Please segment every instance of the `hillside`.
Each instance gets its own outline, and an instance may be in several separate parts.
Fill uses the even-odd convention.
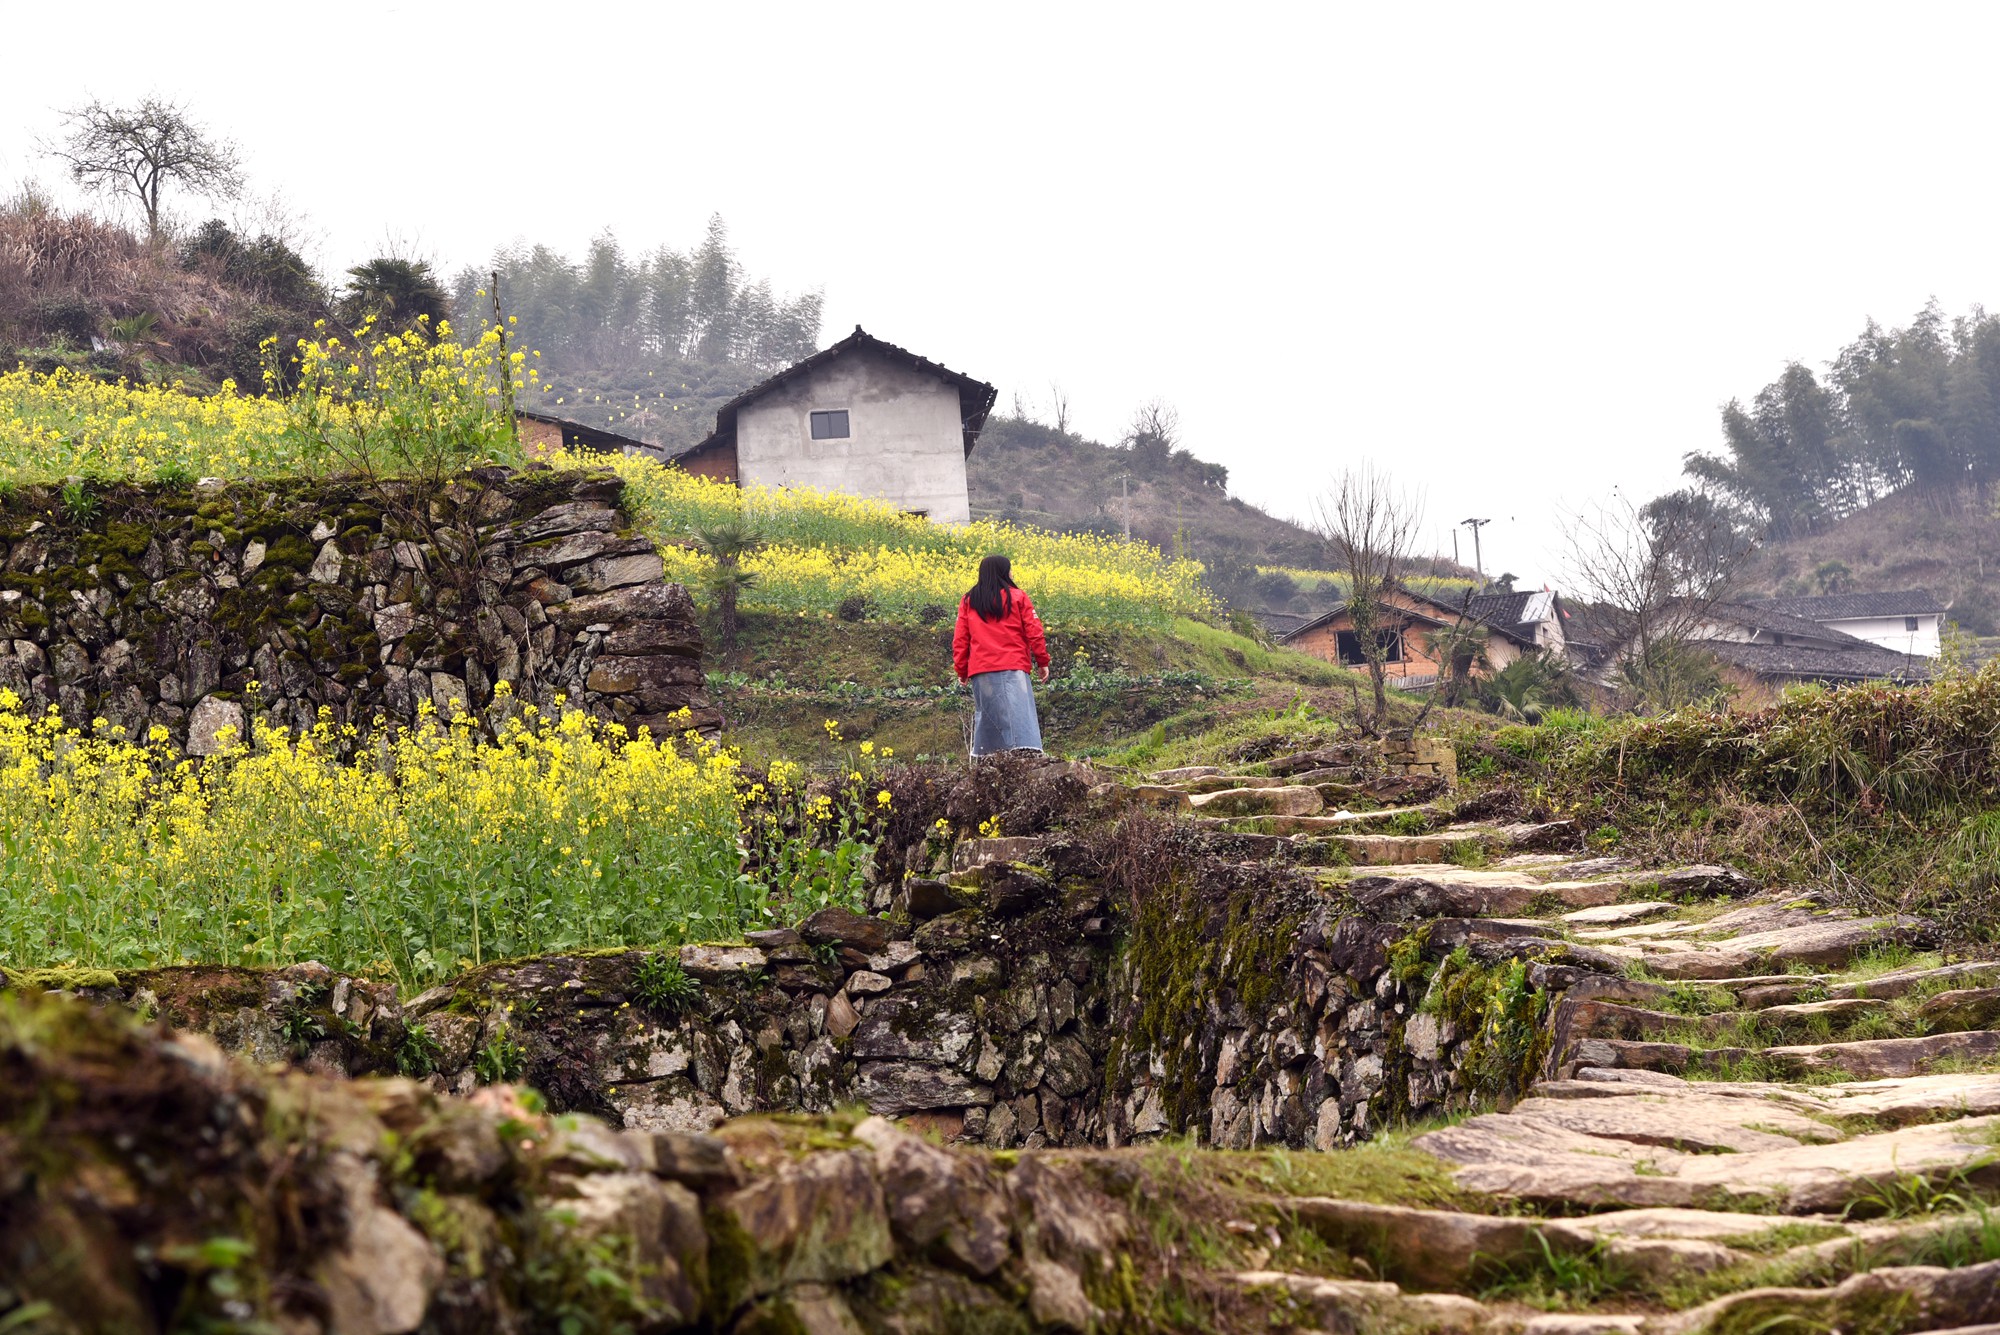
[[[994,416],[967,462],[972,514],[1067,532],[1123,534],[1129,504],[1130,536],[1203,563],[1208,585],[1232,607],[1256,611],[1314,612],[1327,609],[1340,595],[1331,585],[1324,542],[1312,530],[1279,518],[1227,493],[1228,467],[1196,458],[1189,450],[1106,445],[1029,419]],[[1419,564],[1421,575],[1470,578],[1472,570],[1435,557]]]
[[[2000,573],[2000,521],[1989,489],[1971,487],[1948,500],[1908,490],[1883,498],[1821,532],[1769,543],[1759,550],[1744,572],[1748,592],[1761,595],[1925,589],[1946,599],[1960,628],[1979,636],[2000,632],[2000,598],[1992,591],[1989,568]]]

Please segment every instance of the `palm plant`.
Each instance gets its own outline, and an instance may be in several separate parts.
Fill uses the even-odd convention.
[[[1430,647],[1439,665],[1442,678],[1441,688],[1446,705],[1457,704],[1475,668],[1486,664],[1487,627],[1474,622],[1461,621],[1456,624],[1439,629],[1431,636]]]
[[[159,316],[152,312],[142,312],[112,321],[108,329],[114,342],[124,345],[140,345],[152,342],[159,322]]]
[[[720,647],[725,653],[734,649],[738,628],[738,607],[740,595],[755,584],[758,575],[741,567],[743,558],[762,548],[767,540],[752,527],[739,519],[696,528],[692,535],[695,546],[715,563],[702,581],[703,589],[717,615]]]
[[[1484,692],[1489,706],[1504,717],[1531,724],[1537,723],[1546,711],[1563,703],[1571,694],[1569,683],[1561,665],[1543,651],[1522,654],[1486,680]]]
[[[426,316],[433,331],[449,314],[449,296],[427,262],[382,256],[348,270],[349,283],[340,303],[343,318],[356,327],[369,319],[382,328],[401,331],[412,328]]]

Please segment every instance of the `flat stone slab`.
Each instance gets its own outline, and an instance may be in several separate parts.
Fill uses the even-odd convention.
[[[1670,1207],[1655,1207],[1609,1211],[1561,1221],[1567,1231],[1602,1237],[1680,1239],[1749,1246],[1779,1230],[1795,1228],[1800,1221],[1798,1217]],[[1854,1231],[1835,1215],[1811,1217],[1811,1221],[1846,1234]]]
[[[2000,1073],[1956,1073],[1914,1076],[1806,1087],[1770,1082],[1688,1080],[1662,1072],[1594,1068],[1580,1071],[1573,1080],[1539,1082],[1530,1093],[1543,1098],[1599,1098],[1646,1090],[1696,1094],[1787,1105],[1825,1117],[1863,1119],[1896,1127],[1963,1117],[2000,1115]]]
[[[1823,1072],[1839,1072],[1863,1080],[1922,1075],[1938,1062],[1984,1060],[2000,1055],[2000,1031],[1971,1031],[1919,1037],[1750,1048],[1738,1047],[1696,1048],[1677,1043],[1587,1037],[1574,1043],[1574,1059],[1577,1065],[1654,1070],[1677,1074],[1692,1066],[1760,1059],[1788,1079]]]
[[[1516,1262],[1534,1257],[1540,1251],[1534,1235],[1542,1221],[1530,1218],[1495,1216],[1312,1197],[1282,1199],[1274,1203],[1336,1249],[1380,1259],[1382,1274],[1398,1282],[1436,1288],[1463,1286]]]
[[[1695,1153],[1718,1152],[1742,1153],[1840,1141],[1843,1133],[1790,1107],[1693,1091],[1678,1092],[1634,1092],[1606,1099],[1524,1099],[1508,1116],[1528,1118],[1575,1133],[1632,1145],[1671,1147]]]
[[[1826,1112],[1843,1117],[1870,1118],[1896,1126],[1959,1117],[2000,1115],[2000,1073],[1952,1073],[1907,1077],[1815,1087],[1810,1093]]]
[[[1260,832],[1283,836],[1305,835],[1310,836],[1360,829],[1388,823],[1397,817],[1412,812],[1424,813],[1427,809],[1420,807],[1399,807],[1368,811],[1339,811],[1329,814],[1248,816],[1225,818],[1230,824],[1254,822]]]
[[[1422,874],[1393,876],[1381,875],[1354,877],[1347,882],[1348,891],[1369,912],[1398,921],[1434,917],[1516,917],[1551,899],[1563,904],[1609,904],[1625,889],[1619,882],[1547,881],[1525,873],[1479,869],[1464,871],[1425,869]]]
[[[766,957],[763,951],[749,946],[737,947],[698,945],[686,945],[679,949],[679,962],[684,972],[697,979],[713,980],[734,975],[754,975],[766,967]]]
[[[1977,1117],[1811,1145],[1793,1145],[1733,1153],[1696,1153],[1575,1131],[1516,1109],[1516,1113],[1491,1113],[1417,1137],[1415,1146],[1458,1166],[1458,1186],[1502,1197],[1574,1205],[1673,1205],[1677,1207],[1773,1207],[1785,1213],[1835,1213],[1878,1181],[1918,1173],[1935,1178],[1964,1172],[1976,1181],[2000,1182],[2000,1164],[1993,1160],[1991,1139],[2000,1119]],[[1681,1099],[1659,1099],[1654,1115],[1658,1136],[1674,1135]]]
[[[1282,1293],[1327,1331],[1395,1331],[1418,1335],[1442,1335],[1446,1332],[1469,1332],[1491,1330],[1489,1309],[1471,1298],[1441,1293],[1406,1293],[1395,1283],[1332,1279],[1274,1271],[1249,1271],[1232,1276],[1239,1285],[1252,1290],[1273,1290]]]
[[[1493,843],[1495,836],[1492,831],[1481,829],[1449,829],[1418,835],[1362,834],[1333,836],[1332,842],[1337,843],[1355,863],[1362,865],[1396,865],[1446,863],[1449,849]]]
[[[1046,845],[1047,840],[1038,836],[975,838],[958,841],[952,851],[952,870],[956,873],[966,873],[994,863],[1028,861],[1038,855]]]
[[[1290,786],[1227,789],[1191,796],[1190,803],[1196,813],[1213,816],[1303,816],[1316,814],[1322,810],[1323,802],[1317,789],[1294,785]]]
[[[1872,1040],[1831,1044],[1778,1047],[1764,1050],[1768,1057],[1799,1073],[1838,1071],[1866,1079],[1920,1075],[1933,1063],[1950,1060],[1980,1060],[2000,1056],[2000,1031],[1971,1031],[1907,1038]]]
[[[1919,1015],[1933,1030],[1964,1030],[1990,1027],[2000,1022],[2000,987],[1948,990],[1926,999],[1919,1007]]]
[[[1398,1283],[1429,1288],[1473,1287],[1521,1265],[1542,1260],[1544,1243],[1560,1254],[1603,1252],[1622,1265],[1660,1275],[1711,1271],[1749,1258],[1727,1243],[1750,1244],[1787,1221],[1775,1217],[1684,1209],[1631,1210],[1573,1220],[1491,1215],[1309,1197],[1280,1199],[1272,1203],[1337,1250],[1371,1258],[1383,1276]]]
[[[1178,790],[1193,795],[1233,789],[1286,787],[1287,780],[1267,777],[1215,774],[1177,781],[1173,786]]]
[[[1169,784],[1219,775],[1223,772],[1218,766],[1187,766],[1149,773],[1148,778],[1153,782],[1159,784]]]
[[[1610,902],[1575,910],[1562,915],[1562,920],[1576,927],[1616,927],[1645,921],[1678,911],[1679,905],[1663,901],[1639,901],[1627,903]]]
[[[1713,1331],[1843,1330],[1888,1329],[1943,1335],[1999,1330],[2000,1314],[2000,1260],[1952,1269],[1929,1266],[1880,1267],[1823,1288],[1757,1288],[1730,1294],[1684,1312],[1649,1322],[1647,1328],[1659,1335],[1685,1335]],[[1886,1312],[1893,1325],[1879,1324]]]
[[[2000,985],[2000,961],[1961,963],[1933,968],[1888,973],[1866,980],[1828,985],[1828,995],[1834,997],[1859,996],[1894,999],[1936,981],[1953,981],[1966,988]]]
[[[1877,947],[1898,943],[1915,945],[1928,939],[1931,925],[1920,919],[1900,916],[1893,918],[1821,918],[1772,929],[1750,932],[1716,943],[1675,940],[1628,941],[1646,951],[1643,962],[1662,977],[1691,980],[1725,979],[1757,972],[1772,972],[1794,963],[1820,968],[1838,968]]]

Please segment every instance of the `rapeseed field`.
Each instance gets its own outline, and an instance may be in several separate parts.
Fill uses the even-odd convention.
[[[182,483],[196,478],[421,472],[482,462],[522,463],[503,404],[506,383],[524,399],[540,389],[531,354],[507,351],[496,327],[461,346],[445,326],[434,339],[420,331],[344,344],[337,334],[299,343],[280,374],[268,371],[263,395],[233,387],[199,397],[173,387],[103,383],[65,371],[43,376],[20,368],[0,375],[0,486],[85,480]],[[971,582],[982,555],[1004,551],[1043,612],[1074,627],[1121,625],[1165,626],[1175,617],[1206,617],[1216,611],[1197,562],[1169,558],[1150,545],[982,521],[950,528],[859,497],[801,489],[734,488],[643,458],[563,453],[549,461],[563,467],[614,467],[628,483],[628,502],[640,524],[663,548],[669,574],[699,591],[710,561],[689,544],[699,530],[732,523],[750,526],[767,544],[744,562],[754,580],[741,599],[748,610],[828,616],[845,600],[860,596],[876,617],[911,620],[948,613]]]
[[[558,950],[729,938],[787,907],[741,871],[738,762],[732,754],[684,739],[629,737],[574,710],[554,719],[517,705],[492,736],[465,715],[371,736],[324,722],[300,736],[263,725],[219,756],[182,760],[161,731],[141,740],[23,713],[18,698],[0,690],[0,965],[134,967],[193,962],[268,966],[308,959],[422,986],[487,960]]]

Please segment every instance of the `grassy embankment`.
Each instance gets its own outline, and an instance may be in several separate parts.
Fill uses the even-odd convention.
[[[1650,719],[1606,718],[1559,710],[1538,727],[1501,728],[1487,743],[1461,747],[1460,772],[1475,782],[1514,785],[1539,806],[1577,819],[1594,847],[1676,860],[1735,863],[1776,883],[1823,889],[1831,901],[1865,911],[1917,913],[1936,919],[1949,937],[1960,942],[2000,940],[2000,880],[2000,663],[1977,671],[1956,671],[1927,686],[1794,687],[1775,704],[1745,711],[1697,707]]]

